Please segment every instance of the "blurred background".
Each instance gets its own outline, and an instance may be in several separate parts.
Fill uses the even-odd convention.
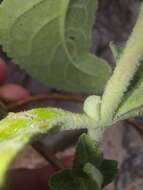
[[[49,174],[60,168],[66,167],[71,165],[72,157],[74,153],[74,146],[79,136],[84,131],[70,131],[68,132],[64,132],[57,135],[45,137],[39,141],[31,145],[27,146],[23,152],[18,157],[12,165],[8,177],[10,186],[10,190],[28,190],[32,189],[37,190],[47,190],[47,179]],[[138,118],[136,119],[122,122],[104,134],[102,146],[105,154],[105,157],[118,160],[120,169],[119,174],[114,183],[105,188],[107,190],[143,190],[143,118]],[[93,36],[93,43],[91,49],[92,52],[108,61],[114,69],[114,60],[109,45],[109,41],[114,41],[119,46],[124,46],[125,43],[135,23],[138,14],[138,10],[141,0],[99,0],[99,6],[92,34]],[[37,99],[23,103],[17,106],[16,103],[10,107],[10,111],[16,111],[29,109],[35,107],[44,107],[46,106],[61,107],[68,110],[77,112],[82,111],[81,103],[85,97],[80,94],[68,94],[55,89],[51,89],[44,85],[33,79],[10,60],[6,57],[5,53],[1,49],[0,57],[3,58],[8,66],[8,77],[6,83],[14,83],[19,84],[26,88],[33,96],[37,96]],[[71,100],[66,102],[59,98],[46,98],[49,94],[51,96],[56,93],[69,97],[72,96],[79,98],[75,102],[75,98],[71,98]],[[42,98],[43,94],[46,96],[45,98]],[[67,147],[71,147],[68,150]]]

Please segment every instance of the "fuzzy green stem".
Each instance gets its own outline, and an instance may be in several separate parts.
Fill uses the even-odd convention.
[[[140,61],[143,55],[143,4],[142,4],[140,9],[140,13],[136,24],[131,35],[130,39],[129,39],[122,55],[118,61],[117,65],[111,78],[108,83],[104,93],[103,95],[101,107],[101,118],[103,123],[111,123],[112,120],[116,110],[121,102],[124,94],[126,92],[129,85],[134,75],[137,70],[140,63]]]

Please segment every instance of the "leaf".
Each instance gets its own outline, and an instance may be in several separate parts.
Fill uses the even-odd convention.
[[[5,179],[5,175],[10,163],[11,163],[17,154],[22,150],[24,146],[36,137],[43,134],[52,133],[56,133],[61,130],[80,128],[85,128],[89,126],[92,127],[93,123],[91,119],[86,116],[81,114],[76,114],[58,109],[50,108],[41,108],[37,109],[34,109],[29,111],[17,113],[11,113],[4,119],[0,121],[0,185],[2,185]]]
[[[117,64],[118,59],[119,61],[121,54],[122,56],[123,50],[125,48],[117,46],[115,43],[112,42],[111,41],[109,45],[112,52],[114,58]]]
[[[84,167],[86,163],[90,163],[97,167],[97,168],[100,167],[101,164],[103,160],[103,154],[99,148],[98,145],[96,145],[94,141],[92,141],[88,135],[84,134],[82,135],[81,135],[78,145],[76,149],[76,153],[74,163],[74,167],[73,165],[75,172],[79,173],[83,170],[83,166]]]
[[[116,175],[118,171],[118,166],[116,161],[112,160],[108,160],[103,158],[103,153],[101,150],[101,149],[98,144],[95,144],[95,143],[88,135],[84,134],[82,134],[79,141],[78,145],[76,149],[75,159],[74,160],[73,169],[76,174],[80,175],[84,174],[81,172],[83,172],[89,175],[93,178],[95,177],[97,179],[95,180],[99,189],[100,183],[102,184],[102,186],[108,185],[111,181],[112,182]],[[103,182],[102,179],[101,174],[103,177]],[[91,176],[92,174],[93,171],[93,176]],[[98,178],[99,176],[99,180]]]
[[[131,84],[128,91],[125,95],[117,111],[115,116],[115,120],[124,119],[126,118],[138,116],[138,115],[143,107],[143,62],[142,62],[138,70],[138,71],[135,76],[134,79]]]
[[[69,91],[89,92],[88,93],[94,92],[101,93],[111,73],[111,69],[105,60],[99,58],[89,53],[89,49],[91,45],[91,30],[94,22],[97,5],[97,0],[59,0],[34,0],[26,1],[20,0],[4,0],[0,6],[0,43],[7,54],[10,57],[18,64],[34,77],[51,86]]]
[[[54,175],[50,180],[50,189],[53,190],[64,190],[62,189],[69,190],[77,190],[78,187],[79,189],[79,184],[78,184],[72,171],[67,169],[68,170],[65,170]]]
[[[96,190],[94,189],[98,190],[101,190],[102,185],[104,178],[102,174],[96,167],[89,163],[85,164],[84,168],[84,172],[88,175],[92,183],[91,188],[90,186],[89,190],[93,190],[91,189]]]
[[[118,165],[117,161],[104,159],[100,168],[100,171],[104,177],[103,185],[102,185],[103,187],[107,185],[112,182],[117,175],[118,171]]]
[[[30,139],[36,135],[45,133],[51,129],[51,127],[55,126],[56,125],[51,125],[51,122],[55,122],[55,124],[59,124],[59,117],[63,117],[63,113],[55,109],[49,109],[45,110],[41,109],[36,109],[38,110],[33,110],[21,113],[17,113],[17,114],[10,113],[9,116],[4,119],[0,121],[0,173],[0,183],[1,185],[4,179],[6,169],[15,156],[30,140]]]
[[[102,190],[104,186],[110,183],[114,178],[117,173],[117,162],[110,160],[104,160],[100,149],[99,146],[95,145],[88,135],[84,134],[80,137],[79,143],[76,149],[75,160],[72,169],[66,169],[58,173],[51,177],[50,182],[50,184],[51,190],[64,190],[62,189],[71,190]]]
[[[67,170],[67,169],[65,170],[60,172],[51,177],[49,185],[51,190],[61,190],[65,189],[66,190],[100,190],[97,185],[97,184],[92,178],[87,176],[83,177],[76,176],[72,170]]]
[[[100,96],[92,95],[93,96],[88,96],[84,102],[83,111],[84,109],[84,111],[87,115],[95,120],[95,122],[99,122],[100,116],[101,99],[101,98]]]

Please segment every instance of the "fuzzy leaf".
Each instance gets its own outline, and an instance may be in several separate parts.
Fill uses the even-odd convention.
[[[128,91],[124,97],[121,104],[118,109],[115,116],[115,120],[122,119],[127,119],[129,117],[134,117],[139,115],[137,114],[139,114],[143,107],[143,60],[142,62],[138,70],[138,71],[135,76],[134,79],[131,84]]]
[[[51,129],[52,125],[51,121],[57,125],[59,121],[59,117],[62,117],[63,113],[55,109],[44,110],[36,109],[38,110],[34,110],[26,112],[16,114],[10,113],[8,117],[7,117],[1,121],[0,122],[0,164],[0,184],[3,182],[5,174],[5,170],[6,171],[8,166],[15,156],[30,140],[30,139],[36,135],[45,133]]]
[[[97,0],[59,0],[34,0],[27,1],[19,0],[4,0],[0,6],[0,43],[7,54],[10,57],[18,64],[25,69],[34,77],[53,87],[69,91],[92,92],[100,92],[102,91],[111,72],[110,66],[103,60],[89,53],[89,49],[91,45],[91,31],[95,18],[95,13],[97,6]]]
[[[78,145],[76,149],[76,153],[74,162],[73,167],[74,172],[79,175],[82,175],[83,171],[87,174],[92,178],[96,178],[97,179],[95,180],[99,189],[100,185],[101,183],[103,187],[104,186],[108,184],[114,179],[116,175],[118,170],[117,167],[117,162],[113,160],[108,160],[103,158],[103,154],[98,144],[93,141],[88,135],[84,134],[82,135],[81,136]],[[102,177],[100,176],[103,176],[103,182],[102,179],[101,180]],[[93,176],[92,174],[93,171]],[[101,182],[102,180],[102,184]]]
[[[80,171],[84,169],[82,168],[84,167],[86,163],[90,163],[97,167],[101,167],[100,166],[103,160],[103,154],[99,148],[98,145],[94,144],[96,143],[90,139],[88,135],[84,134],[82,135],[81,136],[76,150],[76,154],[74,162],[74,168],[76,172],[82,172]]]
[[[104,160],[100,148],[92,141],[88,135],[84,134],[80,137],[79,143],[76,149],[76,151],[75,160],[73,164],[73,168],[69,170],[66,169],[62,171],[51,177],[50,182],[50,184],[51,190],[64,190],[62,189],[71,190],[102,190],[104,186],[110,183],[114,178],[117,173],[117,162],[116,162],[112,160]]]
[[[88,176],[92,183],[90,184],[92,184],[91,188],[88,189],[91,190],[89,189],[93,190],[92,189],[100,190],[102,189],[102,185],[104,178],[104,177],[100,171],[93,165],[90,163],[86,163],[88,164],[85,164],[83,171],[84,169],[84,171]]]
[[[118,165],[117,161],[104,159],[100,168],[100,171],[104,177],[104,180],[102,185],[103,187],[107,185],[113,181],[113,180],[116,176],[118,172]]]
[[[5,174],[7,170],[9,165],[18,153],[18,152],[22,150],[25,145],[35,137],[47,133],[55,133],[61,130],[70,129],[80,128],[84,128],[88,127],[88,123],[91,129],[93,127],[93,123],[87,116],[80,114],[75,114],[58,109],[50,108],[40,108],[38,109],[34,109],[30,111],[22,112],[14,114],[15,113],[10,113],[6,118],[0,121],[0,185],[2,185],[4,181],[5,178]]]
[[[50,180],[50,189],[53,190],[64,190],[62,189],[69,190],[82,190],[79,183],[79,180],[76,178],[75,177],[72,171],[73,170],[65,170],[63,171],[58,173],[53,176],[52,177]],[[84,189],[83,186],[82,188]]]
[[[84,134],[82,135],[81,136],[78,145],[76,149],[76,153],[74,162],[73,167],[74,172],[77,174],[82,175],[82,173],[83,169],[85,173],[89,175],[92,179],[96,178],[96,185],[100,190],[101,184],[103,188],[103,186],[107,185],[112,182],[116,175],[118,171],[118,165],[116,161],[112,160],[108,160],[103,158],[103,154],[98,144],[94,143],[96,142],[92,140],[91,139],[88,135]]]
[[[101,99],[101,98],[102,97],[93,95],[88,97],[87,97],[85,101],[84,100],[84,104],[83,109],[86,114],[90,117],[92,118],[97,122],[99,122],[100,116]]]
[[[51,178],[50,183],[50,189],[53,190],[64,190],[62,189],[69,190],[101,190],[101,188],[98,188],[97,182],[90,176],[86,175],[84,177],[80,177],[75,175],[72,170],[65,170],[63,171],[58,173]],[[93,172],[97,172],[96,171],[92,171],[92,176],[93,174]],[[94,173],[95,177],[97,174]],[[87,171],[87,168],[86,169]]]

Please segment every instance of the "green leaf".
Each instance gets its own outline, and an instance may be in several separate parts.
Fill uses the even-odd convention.
[[[126,118],[133,117],[138,116],[138,115],[142,109],[143,107],[143,62],[142,62],[134,78],[134,79],[131,84],[128,91],[125,95],[117,111],[115,116],[115,120],[124,119],[128,119]]]
[[[56,174],[52,177],[51,177],[50,181],[49,185],[50,183],[50,189],[53,190],[64,190],[62,189],[69,190],[78,190],[79,187],[79,190],[80,190],[78,181],[75,177],[72,171],[73,170],[67,170],[69,169],[65,170]]]
[[[102,174],[96,167],[89,163],[88,163],[86,164],[85,165],[83,171],[84,169],[84,171],[89,177],[91,179],[92,185],[89,189],[90,190],[94,189],[93,190],[97,189],[95,190],[100,190],[102,189],[102,185],[104,178],[104,176]]]
[[[88,127],[93,128],[93,125],[95,128],[95,124],[91,119],[84,115],[80,114],[76,114],[58,109],[50,108],[41,108],[37,109],[34,109],[29,111],[17,113],[11,113],[4,119],[0,121],[0,185],[2,185],[5,179],[5,175],[9,165],[13,160],[18,153],[22,150],[25,145],[36,137],[43,134],[51,133],[55,133],[61,130],[80,128],[84,128]]]
[[[55,109],[49,109],[45,110],[41,109],[36,109],[38,110],[33,110],[16,114],[10,113],[9,116],[4,119],[0,121],[0,173],[0,184],[2,184],[5,176],[5,172],[6,172],[8,166],[18,152],[30,141],[32,137],[45,133],[51,129],[51,127],[55,126],[54,123],[57,124],[59,123],[59,117],[63,117],[64,113],[59,111]],[[53,122],[53,126],[52,124],[51,122]]]
[[[93,95],[88,97],[87,97],[85,101],[84,100],[84,104],[83,109],[86,114],[90,117],[92,118],[97,122],[99,122],[100,118],[100,114],[101,102],[101,98],[102,97]]]
[[[117,174],[117,162],[110,160],[103,160],[102,154],[100,149],[99,146],[95,146],[95,145],[88,135],[82,134],[84,135],[81,135],[79,143],[76,149],[75,160],[73,166],[73,168],[69,170],[66,169],[58,173],[51,177],[50,182],[50,184],[51,190],[64,190],[62,189],[71,190],[102,190],[104,186],[108,184],[114,179],[116,174]]]
[[[59,172],[58,173],[51,177],[49,185],[51,190],[83,190],[100,190],[102,189],[98,188],[97,182],[93,178],[93,174],[95,179],[95,175],[97,180],[97,174],[95,174],[96,170],[94,171],[92,171],[92,177],[89,170],[91,170],[91,168],[89,169],[88,167],[88,175],[83,176],[85,177],[80,177],[75,174],[72,170],[67,170],[67,169],[63,171]],[[86,169],[87,171],[87,168]]]
[[[104,159],[100,168],[100,171],[104,177],[104,180],[102,185],[103,187],[107,185],[112,182],[117,175],[118,171],[118,165],[117,161]]]
[[[121,54],[122,56],[123,50],[124,48],[118,46],[114,43],[112,42],[111,41],[109,45],[112,52],[112,54],[117,64],[118,59],[119,61]]]
[[[18,64],[25,69],[34,77],[53,87],[69,91],[92,92],[96,92],[101,93],[111,73],[111,69],[105,60],[99,58],[89,53],[89,49],[91,45],[91,31],[95,18],[95,14],[97,6],[97,0],[32,0],[28,1],[18,0],[4,0],[0,6],[0,43],[7,54],[10,57]]]
[[[84,134],[82,135],[81,135],[78,145],[76,149],[76,153],[74,162],[74,166],[73,166],[75,171],[80,173],[83,169],[83,167],[84,167],[86,163],[90,163],[97,167],[97,168],[100,167],[101,164],[103,160],[103,154],[101,150],[99,149],[98,145],[96,145],[94,141],[92,141],[88,135]]]
[[[81,175],[83,170],[87,175],[88,171],[90,176],[93,170],[93,179],[95,174],[95,177],[97,174],[96,182],[98,187],[99,188],[102,178],[101,180],[100,172],[102,176],[103,174],[103,181],[102,186],[108,185],[111,181],[112,182],[116,175],[118,171],[117,162],[113,160],[108,160],[103,158],[103,153],[100,148],[99,145],[92,140],[91,140],[89,136],[85,134],[82,134],[79,141],[78,145],[76,149],[75,160],[74,159],[73,169],[76,174]],[[97,180],[98,176],[100,180]]]

